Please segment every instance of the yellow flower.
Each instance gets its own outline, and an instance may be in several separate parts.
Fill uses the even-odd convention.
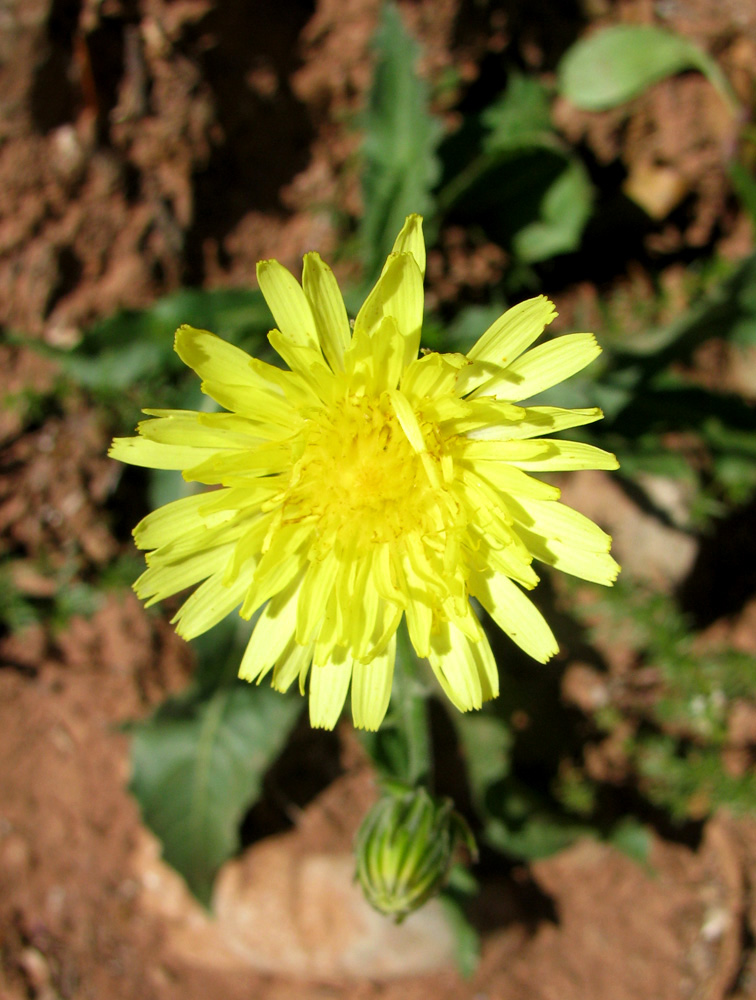
[[[135,438],[115,439],[110,454],[117,459],[150,468],[182,470],[185,480],[222,488],[171,502],[143,518],[133,534],[149,565],[134,587],[148,605],[199,583],[173,619],[186,640],[203,633],[239,606],[244,619],[261,611],[240,666],[240,677],[258,682],[272,670],[272,686],[284,691],[297,679],[303,694],[308,673],[311,725],[332,729],[341,713],[350,684],[354,725],[375,730],[383,720],[390,698],[398,626],[404,615],[415,652],[428,660],[449,699],[464,712],[498,695],[497,670],[489,643],[468,598],[474,596],[509,637],[535,659],[544,662],[558,650],[547,622],[523,591],[536,586],[535,559],[588,580],[610,585],[619,569],[609,553],[610,538],[590,520],[559,502],[559,488],[532,477],[529,472],[617,467],[615,456],[586,444],[544,438],[543,434],[599,420],[601,410],[515,405],[581,370],[601,352],[592,334],[567,334],[527,351],[556,313],[543,295],[518,304],[494,322],[467,354],[418,353],[422,326],[425,253],[420,216],[409,216],[378,280],[351,327],[334,275],[316,252],[305,255],[301,284],[275,259],[258,264],[259,284],[278,326],[268,338],[290,370],[263,363],[208,332],[183,326],[176,332],[176,353],[202,378],[202,390],[228,412],[148,410]]]

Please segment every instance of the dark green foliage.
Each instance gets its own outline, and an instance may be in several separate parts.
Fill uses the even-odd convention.
[[[415,212],[430,218],[435,210],[430,192],[440,175],[436,150],[441,137],[441,124],[429,111],[428,86],[415,73],[419,47],[405,29],[399,11],[393,3],[385,3],[380,26],[374,40],[376,59],[373,83],[364,117],[363,186],[365,209],[360,228],[360,247],[367,279],[375,279],[407,215]]]
[[[206,905],[210,904],[213,881],[219,866],[239,848],[239,829],[243,816],[259,798],[264,774],[283,747],[302,707],[300,699],[273,692],[267,684],[260,688],[235,679],[245,639],[234,620],[228,620],[198,641],[198,666],[195,681],[187,692],[164,703],[150,719],[133,727],[131,789],[139,802],[144,820],[162,841],[164,858],[182,874],[193,893]]]

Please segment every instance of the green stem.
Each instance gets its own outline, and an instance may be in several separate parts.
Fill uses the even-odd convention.
[[[405,629],[401,629],[397,637],[398,642],[396,672],[397,719],[404,737],[406,748],[406,774],[405,779],[412,787],[421,784],[429,785],[432,780],[432,757],[427,700],[427,692],[418,675],[416,658]]]

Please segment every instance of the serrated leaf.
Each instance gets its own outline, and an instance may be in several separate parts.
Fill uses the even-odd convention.
[[[560,93],[582,110],[599,111],[619,106],[638,95],[656,82],[687,69],[699,69],[720,92],[731,108],[737,107],[737,102],[726,79],[713,59],[692,41],[653,25],[614,25],[578,41],[567,51],[558,68],[558,85]]]
[[[243,815],[259,797],[263,775],[283,746],[302,706],[298,699],[284,696],[266,687],[258,688],[241,682],[219,687],[203,700],[173,699],[164,704],[151,719],[135,728],[133,737],[131,789],[140,805],[144,821],[162,841],[164,859],[181,873],[195,896],[205,905],[209,905],[214,878],[221,864],[239,848],[238,828]]]
[[[435,211],[431,191],[439,176],[440,168],[436,152],[442,130],[441,124],[429,111],[428,87],[414,72],[419,48],[405,28],[398,10],[393,3],[386,3],[374,43],[377,59],[364,122],[365,131],[363,153],[365,162],[363,188],[365,209],[360,233],[367,276],[377,271],[389,252],[406,216],[415,212],[428,217]]]

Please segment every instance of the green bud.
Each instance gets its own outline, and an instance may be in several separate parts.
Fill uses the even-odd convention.
[[[356,842],[357,869],[356,874],[368,902],[378,911],[392,917],[398,923],[443,888],[454,861],[457,847],[464,842],[475,857],[476,851],[475,842],[469,827],[450,799],[435,799],[423,788],[407,790],[387,791],[365,817],[358,832]]]

